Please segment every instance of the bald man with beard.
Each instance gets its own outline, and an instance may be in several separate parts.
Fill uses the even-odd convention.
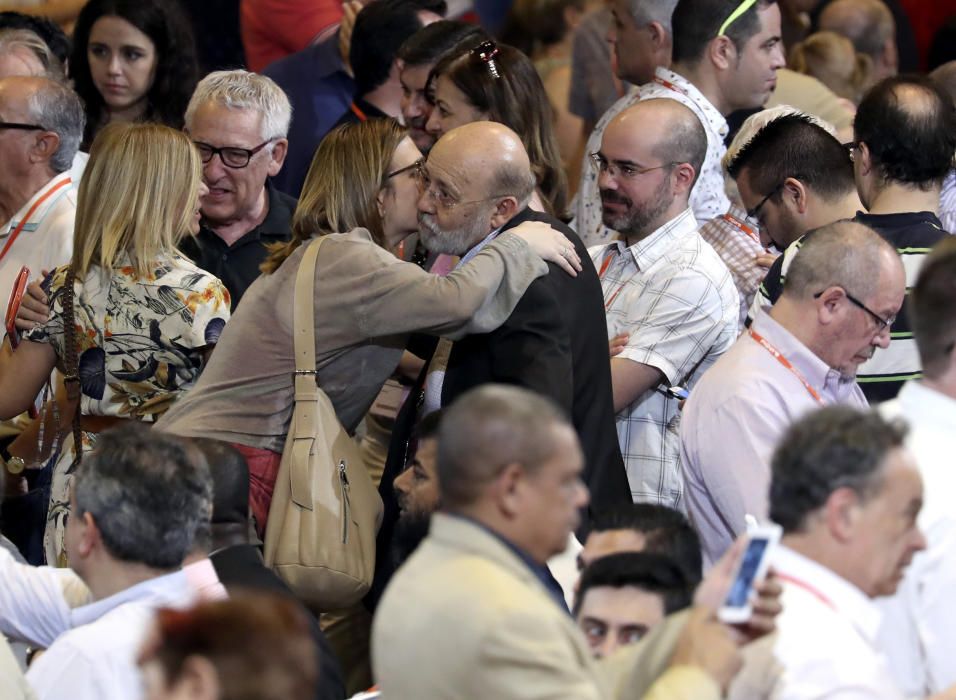
[[[419,218],[422,241],[431,252],[472,258],[490,239],[526,220],[545,221],[568,237],[568,252],[576,251],[584,267],[574,278],[554,266],[549,274],[532,283],[510,317],[499,329],[490,333],[470,336],[454,343],[440,340],[423,375],[428,379],[405,405],[394,431],[387,470],[394,477],[401,469],[413,414],[423,415],[447,405],[471,387],[493,382],[524,386],[554,400],[570,419],[580,439],[585,456],[584,480],[590,489],[592,511],[629,500],[626,476],[615,434],[608,349],[600,281],[578,236],[555,218],[527,208],[535,185],[528,156],[518,136],[503,124],[476,121],[448,132],[436,143],[423,166],[423,185],[419,204]],[[391,484],[392,478],[383,478],[382,484]]]

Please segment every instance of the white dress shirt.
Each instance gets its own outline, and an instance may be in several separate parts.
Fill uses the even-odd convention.
[[[625,332],[630,338],[618,358],[657,368],[664,376],[664,383],[642,394],[617,415],[616,422],[621,451],[625,462],[632,500],[682,508],[682,483],[679,460],[680,443],[678,435],[680,417],[678,401],[665,393],[666,386],[680,385],[691,390],[698,380],[734,342],[737,334],[738,296],[727,267],[709,245],[697,234],[697,222],[689,208],[646,237],[627,248],[621,240],[589,251],[600,274],[605,303],[609,338]]]
[[[880,633],[880,646],[886,650],[890,669],[903,691],[909,696],[923,696],[939,692],[956,683],[956,605],[952,596],[956,588],[956,513],[953,508],[953,495],[956,490],[956,400],[916,382],[907,382],[896,399],[882,404],[878,410],[886,417],[903,417],[911,427],[906,444],[915,457],[924,483],[924,505],[919,517],[919,525],[927,540],[927,549],[916,554],[895,596],[877,600],[885,618]]]
[[[89,592],[72,570],[47,567],[35,567],[17,563],[8,552],[0,549],[0,631],[10,637],[48,648],[29,668],[26,678],[40,700],[136,700],[142,696],[142,682],[136,663],[137,655],[157,607],[184,607],[194,602],[197,597],[185,574],[180,571],[145,581],[107,598],[75,607],[79,603],[89,599]]]
[[[732,685],[729,697],[733,700],[754,700],[757,696],[774,700],[903,700],[904,696],[893,681],[876,641],[881,616],[873,601],[858,588],[829,569],[785,546],[780,546],[773,555],[772,566],[783,583],[782,611],[776,620],[777,633],[746,655],[744,668]],[[758,695],[741,692],[750,678],[764,674],[766,667],[779,666],[768,688]]]

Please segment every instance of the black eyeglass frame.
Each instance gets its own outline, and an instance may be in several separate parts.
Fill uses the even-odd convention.
[[[877,322],[878,332],[882,332],[886,329],[891,327],[896,321],[896,315],[886,320],[867,306],[860,300],[851,294],[844,288],[840,287],[848,301],[849,301],[872,317]],[[823,295],[826,290],[823,290],[813,295],[813,299],[818,299]]]
[[[248,149],[234,146],[228,146],[217,148],[207,143],[193,140],[193,142],[199,151],[201,161],[204,165],[209,163],[218,154],[223,165],[231,169],[243,169],[247,167],[251,161],[252,157],[262,150],[276,139],[268,139],[252,149]],[[231,152],[240,154],[245,158],[245,162],[241,165],[235,164],[230,164],[224,156],[226,152]],[[208,157],[204,155],[203,149],[208,149]]]
[[[29,131],[48,131],[50,130],[41,125],[12,122],[6,122],[0,121],[0,129],[9,129]]]

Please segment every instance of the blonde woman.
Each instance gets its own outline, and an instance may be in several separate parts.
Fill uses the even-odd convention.
[[[317,379],[346,430],[354,430],[397,365],[412,331],[454,336],[494,330],[507,319],[531,282],[548,271],[543,256],[571,269],[568,259],[576,258],[565,237],[541,223],[524,224],[498,236],[469,261],[445,277],[431,274],[390,254],[404,238],[417,231],[421,154],[404,129],[393,120],[376,119],[337,128],[328,134],[315,153],[293,221],[293,241],[278,246],[264,266],[265,271],[247,291],[197,386],[166,414],[156,428],[185,436],[214,438],[234,444],[246,456],[250,473],[250,502],[259,530],[263,532],[294,404],[293,286],[306,244],[317,236],[328,236],[318,255],[315,276],[315,340]],[[466,217],[472,202],[449,203]]]
[[[83,450],[91,448],[97,433],[125,420],[155,421],[198,377],[209,349],[216,343],[229,314],[229,296],[222,283],[178,254],[177,245],[184,236],[197,233],[199,225],[199,201],[202,191],[199,156],[189,139],[180,132],[157,124],[109,124],[94,141],[86,173],[79,187],[72,264],[56,269],[45,283],[51,318],[28,332],[14,353],[6,343],[0,362],[0,418],[16,416],[31,404],[55,366],[66,376],[78,371]],[[45,543],[48,564],[65,564],[63,537],[76,446],[71,435],[54,467]],[[75,344],[71,353],[66,321],[72,308]]]

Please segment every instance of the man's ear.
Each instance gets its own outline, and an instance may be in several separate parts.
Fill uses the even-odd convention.
[[[80,515],[74,514],[69,517],[74,518],[78,518],[80,521],[79,525],[80,532],[77,538],[78,546],[78,553],[84,558],[90,555],[94,551],[101,541],[101,536],[98,527],[92,514],[87,511]]]
[[[832,492],[825,503],[823,510],[823,516],[828,530],[833,538],[842,544],[851,541],[854,537],[857,523],[860,512],[860,499],[858,494],[852,489],[848,487],[841,487]]]
[[[217,700],[220,696],[221,684],[218,677],[218,673],[211,661],[204,657],[196,655],[187,657],[183,662],[179,675],[172,683],[176,689],[184,690],[183,696],[195,700]]]
[[[268,174],[273,177],[281,171],[288,151],[288,139],[282,138],[275,141],[273,145],[268,170]]]
[[[815,298],[818,320],[821,325],[831,325],[839,320],[839,315],[840,303],[846,295],[845,291],[841,288],[837,286],[831,286],[822,291],[819,296]]]
[[[858,141],[855,150],[854,162],[858,164],[861,174],[865,176],[870,174],[874,167],[873,158],[869,151],[868,145],[862,141]]]
[[[680,193],[688,193],[692,190],[696,173],[692,165],[688,163],[678,163],[673,169],[671,174],[672,178],[672,184],[676,190],[675,194]]]
[[[500,199],[496,204],[491,217],[491,225],[493,229],[497,229],[504,225],[520,212],[518,199],[510,195]]]
[[[726,36],[719,36],[709,42],[706,50],[707,56],[713,65],[720,71],[726,71],[736,64],[737,58],[737,50],[732,40]]]
[[[660,51],[669,41],[669,35],[661,23],[653,21],[646,25],[646,27],[649,33],[651,44],[654,51]]]
[[[802,215],[806,213],[808,202],[808,193],[802,182],[792,177],[787,177],[784,182],[781,192],[781,201],[784,205],[792,208],[798,213]]]
[[[59,136],[55,132],[47,131],[39,133],[31,149],[30,160],[35,163],[49,162],[59,148],[60,142]]]
[[[522,486],[525,474],[522,466],[517,463],[509,463],[497,476],[492,487],[499,510],[507,516],[512,517],[520,513],[523,506]]]

